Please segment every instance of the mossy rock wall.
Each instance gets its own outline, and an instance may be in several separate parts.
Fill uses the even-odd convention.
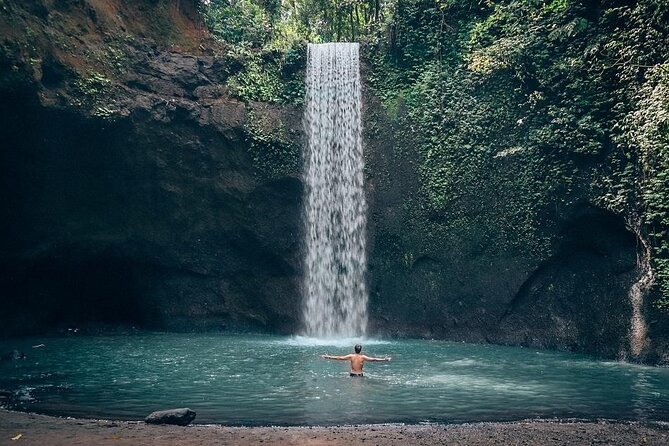
[[[366,172],[369,204],[369,308],[372,333],[387,336],[410,336],[543,347],[666,363],[669,327],[666,309],[666,165],[666,65],[667,7],[653,0],[589,4],[573,1],[527,2],[412,1],[398,2],[389,28],[367,35],[363,48]],[[16,335],[87,326],[180,329],[249,328],[293,334],[300,329],[302,158],[301,100],[304,48],[300,44],[280,51],[213,41],[190,2],[179,8],[162,1],[31,1],[0,3],[0,98],[2,151],[0,155],[0,283],[3,289],[0,335]],[[630,357],[630,289],[651,264],[657,285],[646,290],[643,313],[649,327],[641,356]]]

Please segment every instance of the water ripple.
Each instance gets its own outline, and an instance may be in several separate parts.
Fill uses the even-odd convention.
[[[44,342],[49,350],[33,351],[28,359],[12,363],[0,363],[0,387],[13,391],[12,407],[53,414],[121,419],[140,419],[150,412],[164,407],[189,406],[198,412],[198,421],[234,424],[316,424],[506,420],[534,417],[570,417],[654,420],[669,419],[669,370],[610,361],[601,362],[579,355],[556,352],[536,352],[526,349],[431,341],[362,339],[365,353],[375,356],[392,355],[393,361],[365,365],[365,378],[349,378],[347,362],[321,360],[320,353],[349,354],[356,339],[333,341],[299,337],[277,337],[258,335],[141,334],[134,336],[108,336],[28,339],[24,341],[0,341],[0,350],[17,349]]]

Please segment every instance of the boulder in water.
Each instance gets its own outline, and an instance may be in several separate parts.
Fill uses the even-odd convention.
[[[175,409],[171,409],[153,412],[145,418],[145,422],[151,424],[167,424],[185,426],[191,423],[196,416],[196,412],[188,408],[179,408]]]

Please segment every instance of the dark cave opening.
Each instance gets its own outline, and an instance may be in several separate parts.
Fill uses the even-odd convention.
[[[112,325],[127,326],[143,326],[147,321],[147,310],[142,304],[143,292],[139,278],[143,268],[126,259],[106,255],[82,256],[70,256],[66,249],[61,249],[57,255],[43,257],[26,262],[2,265],[2,276],[0,282],[3,292],[3,304],[2,331],[6,334],[24,334],[41,333],[45,328],[60,330],[83,327]]]

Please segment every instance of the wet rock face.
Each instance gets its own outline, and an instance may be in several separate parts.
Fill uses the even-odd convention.
[[[367,97],[368,119],[376,119],[368,127],[377,129],[376,133],[367,136],[368,192],[370,207],[369,247],[370,321],[373,329],[387,335],[414,336],[472,342],[488,342],[584,352],[612,358],[629,356],[629,331],[632,311],[627,293],[641,273],[637,265],[638,240],[626,227],[623,218],[589,204],[586,194],[558,215],[547,214],[540,229],[551,245],[538,255],[523,248],[504,245],[489,236],[490,228],[482,224],[456,230],[448,226],[448,212],[436,219],[421,212],[421,181],[418,170],[419,160],[396,139],[391,126],[384,125],[383,113],[374,98]],[[641,356],[651,361],[667,349],[661,333],[662,317],[658,317],[651,334],[650,348]],[[507,228],[510,240],[514,240],[514,228],[491,208],[485,210],[492,225]],[[461,204],[472,215],[478,215],[487,197],[473,197]]]
[[[523,284],[510,302],[499,321],[498,330],[492,337],[497,342],[580,351],[610,357],[620,356],[629,350],[628,334],[631,310],[628,294],[630,285],[638,278],[635,236],[627,230],[619,217],[590,208],[581,210],[563,226],[560,243],[555,255],[539,265]]]
[[[299,235],[302,183],[296,172],[274,172],[271,177],[258,169],[252,157],[247,131],[249,120],[262,118],[271,125],[293,129],[299,137],[301,115],[294,109],[235,101],[222,89],[220,68],[214,57],[161,50],[148,40],[132,39],[124,49],[126,70],[117,80],[101,80],[95,77],[82,81],[63,60],[44,57],[36,78],[21,53],[6,51],[0,58],[4,76],[0,78],[0,137],[4,144],[0,156],[0,284],[3,288],[0,335],[25,334],[73,327],[92,328],[124,325],[145,328],[184,329],[256,328],[291,333],[299,324]],[[106,88],[104,100],[90,92],[81,93],[83,88]]]
[[[30,330],[55,324],[69,326],[86,322],[127,323],[132,325],[183,328],[194,327],[215,328],[235,321],[285,331],[296,325],[299,220],[302,185],[298,179],[289,177],[268,181],[258,179],[242,142],[227,140],[217,132],[174,121],[169,127],[150,121],[103,124],[62,111],[41,113],[32,109],[21,118],[25,132],[5,127],[4,141],[11,141],[14,150],[1,154],[6,197],[2,210],[2,282],[7,303],[5,330]]]
[[[293,334],[300,325],[301,225],[300,221],[303,184],[293,162],[289,168],[267,170],[275,164],[252,144],[248,127],[285,128],[292,144],[301,144],[301,111],[295,108],[236,101],[223,86],[233,67],[222,57],[160,45],[146,37],[126,37],[134,28],[148,30],[140,14],[156,2],[127,2],[121,11],[107,11],[96,1],[93,9],[70,8],[67,2],[28,1],[9,5],[10,15],[0,17],[0,33],[32,23],[32,30],[47,30],[34,46],[44,45],[40,54],[26,54],[8,33],[0,39],[0,287],[0,336],[41,332],[56,329],[128,326],[179,330],[255,328]],[[485,228],[469,228],[464,231],[441,230],[449,215],[432,215],[427,223],[415,214],[421,187],[417,160],[412,150],[396,150],[393,132],[377,121],[366,134],[370,315],[371,329],[386,335],[404,335],[568,349],[615,357],[626,348],[630,310],[626,292],[639,275],[636,265],[636,240],[619,218],[583,203],[546,219],[545,230],[553,242],[550,253],[540,257],[521,250],[502,250],[486,242]],[[654,340],[645,359],[668,363],[667,318],[648,307],[649,337]],[[122,54],[120,71],[96,66],[89,54]],[[366,119],[383,114],[380,104],[367,96]],[[63,40],[75,29],[84,29],[86,38]],[[69,45],[66,53],[51,45],[52,41]],[[481,203],[468,203],[471,214],[481,209]]]

